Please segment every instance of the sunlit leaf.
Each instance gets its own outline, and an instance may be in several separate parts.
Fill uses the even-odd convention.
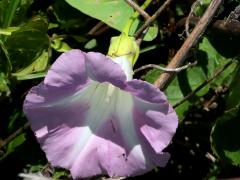
[[[100,0],[98,1],[94,0],[90,0],[86,1],[82,0],[77,1],[73,0],[66,0],[69,4],[84,13],[90,16],[98,19],[104,22],[110,26],[117,29],[121,31],[125,25],[129,18],[133,13],[134,12],[132,8],[123,0]]]
[[[22,76],[16,76],[17,80],[28,80],[42,78],[46,76],[47,72],[48,71],[42,71],[44,72],[32,73],[34,74],[29,74]]]
[[[179,79],[175,78],[177,79],[174,79],[165,91],[165,93],[169,101],[172,105],[174,105],[179,102],[184,98],[184,95],[180,87],[179,83]],[[185,102],[176,107],[175,109],[178,115],[180,121],[184,118],[185,114],[189,108],[190,104],[188,101],[185,101]]]
[[[7,36],[11,35],[11,33],[17,30],[19,30],[19,27],[9,27],[7,28],[0,28],[0,34],[5,35],[9,35]]]
[[[85,44],[84,48],[87,49],[92,49],[96,47],[97,45],[97,40],[95,39],[93,39],[89,41]]]
[[[30,74],[32,74],[36,72],[40,72],[45,70],[47,68],[49,56],[48,57],[48,52],[44,51],[43,51],[41,55],[36,58],[33,63],[21,70],[15,73],[12,73],[13,76],[16,76],[21,79],[22,77],[22,79],[26,76]]]
[[[149,27],[148,31],[144,37],[144,40],[147,41],[151,41],[157,37],[158,33],[158,27],[155,23],[154,25]]]
[[[7,39],[5,44],[9,54],[13,69],[12,71],[14,76],[22,76],[33,73],[42,71],[46,69],[48,63],[48,59],[49,39],[46,33],[47,29],[47,24],[45,20],[39,17],[36,17],[23,26],[17,31],[13,32]]]
[[[204,37],[202,41],[199,45],[198,61],[202,68],[204,73],[209,77],[213,76],[216,71],[220,69],[227,63],[233,59],[229,58],[224,57],[226,56],[221,55],[221,53],[215,49],[215,46],[211,43],[207,37]],[[236,65],[236,63],[234,63],[229,67],[231,68],[228,68],[218,77],[213,81],[210,83],[211,87],[223,86],[224,85],[229,85],[231,77],[233,77],[230,75],[234,72]]]
[[[51,47],[54,49],[58,52],[66,52],[72,49],[68,44],[64,42],[59,38],[57,39],[55,39],[51,41]]]
[[[85,1],[83,0],[76,1],[74,0],[66,0],[66,2],[83,13],[102,21],[113,28],[122,31],[125,26],[127,22],[133,14],[134,12],[133,8],[129,5],[123,0],[98,0],[100,1],[92,0]],[[150,41],[154,39],[157,35],[158,31],[157,26],[152,26],[154,27],[150,27],[148,32],[145,37],[144,40]],[[140,24],[140,20],[136,19],[133,24],[130,31],[130,35],[134,35],[133,34],[136,30]]]

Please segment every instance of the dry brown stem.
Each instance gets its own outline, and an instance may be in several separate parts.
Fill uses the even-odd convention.
[[[223,1],[224,0],[212,0],[212,1],[206,11],[193,30],[189,36],[186,40],[173,58],[168,65],[167,68],[176,68],[182,66],[182,65],[185,61],[186,57],[190,50],[199,40],[202,35],[205,31],[208,25],[211,21],[213,18],[219,7]],[[161,74],[159,78],[155,81],[154,85],[162,90],[164,90],[172,80],[175,77],[176,73],[172,72],[167,72],[169,73],[165,73]]]

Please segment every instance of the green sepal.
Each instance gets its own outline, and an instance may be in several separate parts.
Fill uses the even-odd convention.
[[[134,37],[131,37],[127,35],[124,33],[120,34],[122,35],[116,37],[112,37],[111,40],[110,46],[108,52],[108,56],[112,57],[113,59],[122,56],[126,56],[127,60],[130,62],[132,66],[135,64],[139,55],[140,50],[138,45]]]

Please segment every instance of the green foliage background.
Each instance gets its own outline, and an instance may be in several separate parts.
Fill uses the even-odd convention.
[[[54,0],[47,1],[33,0],[0,0],[0,170],[1,174],[0,178],[9,179],[19,179],[18,174],[22,172],[33,173],[40,172],[53,178],[66,179],[72,179],[66,170],[49,167],[44,153],[40,148],[31,129],[26,126],[27,120],[22,111],[22,104],[28,90],[42,81],[49,67],[60,54],[74,48],[86,51],[96,51],[106,54],[109,44],[110,38],[119,34],[134,11],[124,0],[115,0],[111,1],[105,0],[98,1]],[[240,45],[240,33],[233,34],[209,27],[206,32],[190,54],[187,61],[191,62],[198,61],[197,65],[181,72],[177,76],[165,91],[169,101],[176,108],[180,121],[180,125],[171,145],[167,149],[172,155],[171,159],[166,168],[158,168],[153,171],[135,179],[152,177],[159,178],[210,179],[240,177],[240,118],[240,98],[239,94],[240,86],[240,69],[239,65]],[[193,4],[193,0],[182,0],[173,2],[170,6],[154,23],[149,29],[141,46],[141,53],[135,68],[152,63],[165,66],[180,47],[186,38],[184,34],[184,25],[180,23],[183,18],[187,17]],[[214,20],[226,21],[230,13],[240,4],[240,0],[225,0]],[[147,69],[136,74],[134,78],[140,78],[153,84],[162,72],[156,69]],[[198,4],[193,10],[194,16],[201,17],[208,5],[212,1],[206,0]],[[182,99],[197,88],[208,79],[212,77],[220,70],[224,71],[206,84],[190,98],[178,105]],[[147,11],[152,15],[164,1],[160,0],[153,0]],[[131,36],[144,22],[143,18],[138,18],[134,22],[130,32]],[[106,24],[91,35],[90,30],[100,21]],[[23,128],[17,136],[8,140],[14,133],[18,132],[19,128]],[[144,2],[139,0],[139,4]]]

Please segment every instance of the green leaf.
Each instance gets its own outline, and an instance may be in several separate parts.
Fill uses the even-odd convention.
[[[162,71],[157,69],[153,69],[153,70],[148,71],[146,75],[145,74],[144,79],[148,82],[152,84],[157,80],[160,75]]]
[[[162,46],[160,45],[150,45],[152,46],[148,46],[144,48],[143,47],[140,51],[140,54],[145,53],[150,51],[155,50],[160,47]]]
[[[10,26],[17,26],[21,24],[26,21],[29,16],[27,16],[27,11],[28,11],[30,6],[33,2],[33,0],[10,0],[12,1],[6,0],[1,0],[0,3],[0,27],[2,27],[6,28]]]
[[[55,178],[53,179],[67,179],[68,175],[67,171],[65,170],[59,170],[57,169],[54,173],[53,177]]]
[[[158,33],[158,27],[155,23],[154,25],[149,27],[147,34],[145,35],[143,40],[146,41],[151,41],[157,37]]]
[[[40,32],[42,31],[34,30],[30,30],[26,31],[19,31],[15,32],[7,39],[6,43],[6,47],[9,53],[10,58],[13,68],[13,72],[20,71],[31,64],[34,60],[35,59],[37,54],[40,55],[42,51],[48,48],[49,44],[49,40],[45,33]]]
[[[240,106],[240,98],[239,94],[240,90],[240,66],[239,63],[236,71],[236,72],[232,81],[229,89],[229,93],[226,99],[227,108],[230,109],[230,108],[234,108],[238,106]]]
[[[48,56],[49,44],[50,44],[48,36],[46,32],[47,30],[47,24],[45,20],[39,17],[36,17],[23,26],[17,31],[13,32],[7,39],[5,45],[8,51],[12,66],[13,75],[18,76],[25,76],[25,75],[43,71],[47,68],[48,62]]]
[[[43,71],[45,72],[33,73],[35,74],[29,74],[22,76],[18,76],[16,77],[18,81],[19,80],[27,80],[41,78],[45,77],[47,73],[47,71]]]
[[[40,16],[37,16],[29,20],[26,24],[22,25],[20,31],[24,31],[35,30],[40,31],[44,33],[46,33],[48,29],[48,23],[46,19]]]
[[[10,94],[10,90],[8,86],[9,86],[9,81],[6,77],[4,73],[0,72],[0,98],[2,95],[3,94],[7,96],[11,95]]]
[[[93,39],[89,41],[85,44],[84,48],[89,50],[95,48],[97,45],[97,40],[95,39]]]
[[[179,73],[178,78],[179,86],[181,90],[184,95],[185,96],[189,94],[189,93],[193,91],[202,83],[207,79],[207,77],[202,68],[201,65],[196,65],[198,66],[193,67]],[[201,96],[205,95],[208,91],[209,89],[209,85],[204,86],[201,90],[196,93],[196,95],[200,97]]]
[[[15,151],[18,147],[24,143],[26,139],[25,138],[25,133],[22,133],[22,134],[13,139],[7,146],[6,151],[6,152],[2,157],[1,155],[0,160],[4,159],[5,158],[10,154]]]
[[[179,16],[183,16],[184,14],[184,8],[179,4],[177,4],[175,10],[177,15]]]
[[[225,72],[222,72],[220,76],[219,76],[215,79],[214,80],[211,84],[211,87],[224,86],[225,86],[229,87],[234,77],[234,75],[236,72],[238,65],[238,64],[235,60],[235,62],[231,64],[228,68],[223,71]],[[217,69],[219,69],[218,67]]]
[[[238,107],[239,108],[234,108],[229,111],[223,116],[217,119],[216,123],[213,128],[212,131],[211,135],[212,149],[213,151],[219,158],[235,165],[240,165],[240,143],[239,139],[240,135],[240,123],[239,119],[240,115],[240,108]]]
[[[8,75],[12,68],[11,61],[10,63],[10,58],[7,50],[3,42],[0,39],[0,72],[3,72],[7,74]]]
[[[0,27],[3,27],[3,24],[4,18],[8,4],[9,1],[7,0],[1,0],[0,3]]]
[[[78,10],[74,8],[64,1],[60,0],[62,1],[55,1],[55,2],[52,6],[54,15],[55,15],[57,21],[60,25],[60,28],[63,29],[69,30],[70,29],[76,29],[76,28],[80,30],[85,29],[89,26],[87,24],[91,18],[86,16],[83,14]],[[63,10],[64,8],[64,12]]]
[[[165,92],[171,104],[174,105],[183,99],[183,98],[194,90],[207,79],[212,76],[220,69],[230,60],[221,55],[212,45],[208,39],[205,36],[202,41],[199,45],[198,62],[199,62],[197,66],[190,68],[179,73],[173,81],[168,87]],[[237,64],[233,64],[223,72],[220,76],[205,86],[199,91],[196,93],[195,97],[190,98],[187,102],[185,102],[177,107],[176,110],[181,120],[183,118],[185,113],[188,109],[192,103],[196,102],[195,99],[196,97],[200,97],[204,95],[208,92],[210,87],[217,87],[221,85],[229,85],[231,81],[230,82],[231,76]],[[151,83],[152,83],[158,78],[160,74],[160,70],[153,70],[148,72],[144,79]]]
[[[27,20],[28,16],[26,16],[28,9],[33,2],[33,0],[10,0],[12,1],[6,0],[1,0],[0,3],[0,27],[5,27],[5,28],[10,26],[17,26],[21,24]]]
[[[48,61],[49,55],[48,57],[48,52],[45,51],[44,50],[40,56],[37,55],[37,57],[32,64],[31,64],[20,71],[19,71],[16,73],[12,73],[13,76],[16,76],[21,79],[24,79],[24,77],[34,73],[39,72],[46,70],[46,69],[48,65]]]
[[[78,1],[74,0],[66,0],[66,2],[83,13],[102,21],[111,27],[121,32],[125,26],[127,22],[133,14],[134,12],[133,8],[129,5],[123,0],[88,0],[89,1],[81,0]],[[157,25],[153,25],[155,26],[150,27],[148,32],[145,37],[144,40],[149,41],[153,40],[157,35],[158,31]],[[136,19],[133,24],[130,30],[130,35],[133,35],[136,30],[140,24],[140,20]]]
[[[184,94],[181,89],[179,83],[179,79],[177,78],[175,78],[167,88],[165,91],[165,93],[170,103],[170,104],[174,105],[180,101],[184,98]],[[185,101],[185,102],[175,108],[176,111],[178,115],[178,117],[180,121],[185,117],[185,113],[186,113],[190,106],[190,103],[187,101]]]
[[[213,30],[211,34],[210,32],[208,35],[208,38],[211,43],[218,52],[218,53],[227,58],[234,58],[238,56],[239,56],[239,46],[240,38],[239,34],[233,33],[226,31]],[[235,29],[234,26],[236,25],[232,25],[233,27],[231,28]]]
[[[41,164],[33,165],[28,164],[27,166],[29,167],[29,172],[34,173],[36,173],[44,169],[44,165]]]
[[[54,23],[49,23],[48,27],[49,31],[51,29],[58,28],[60,26],[58,24]]]
[[[214,73],[216,67],[222,65],[227,60],[225,57],[221,56],[219,52],[215,49],[213,45],[212,45],[207,37],[204,37],[202,41],[199,45],[199,50],[198,57],[201,64],[202,65],[206,75],[208,76],[212,76]]]
[[[7,36],[11,35],[12,32],[19,30],[19,27],[9,27],[7,28],[0,28],[0,36],[2,34],[3,35],[7,35]]]
[[[66,0],[67,4],[68,3],[75,8],[88,15],[104,22],[110,26],[120,31],[124,29],[123,28],[128,20],[132,15],[134,11],[133,10],[124,0],[97,0],[99,1],[93,0],[87,0],[89,1],[81,0],[77,0],[79,1],[73,0]]]
[[[10,117],[9,118],[9,123],[7,129],[9,133],[14,132],[15,129],[18,128],[20,119],[22,115],[22,112],[17,110],[18,109],[14,109]]]
[[[9,1],[9,2],[3,18],[2,27],[6,28],[10,26],[12,21],[17,8],[21,0],[13,0]]]
[[[196,14],[194,15],[201,16],[202,16],[205,11],[210,3],[212,1],[210,0],[202,0],[200,1],[196,1],[196,5],[193,10],[193,12]]]
[[[176,104],[179,101],[185,96],[197,88],[201,83],[205,81],[206,77],[206,76],[203,71],[201,66],[195,66],[197,67],[190,68],[179,73],[178,75],[168,87],[166,91],[166,94],[170,96],[169,99],[172,104]],[[154,70],[149,71],[145,77],[145,80],[151,83],[153,83],[160,75],[161,71],[159,70],[154,69]],[[208,92],[209,86],[206,86],[196,94],[199,96],[202,96]]]
[[[219,69],[220,69],[227,63],[231,60],[220,54],[221,53],[217,51],[213,45],[209,40],[207,37],[204,37],[202,41],[199,45],[198,58],[200,66],[201,65],[203,72],[207,75],[205,76],[209,77],[213,76],[215,72]],[[232,64],[231,67],[227,68],[220,76],[210,83],[211,87],[216,87],[225,85],[228,86],[230,81],[231,75],[234,71],[236,66],[236,64]]]
[[[67,43],[63,42],[61,38],[57,38],[59,39],[53,39],[55,40],[51,41],[51,47],[57,51],[58,52],[66,52],[72,49]]]
[[[179,73],[175,79],[170,84],[165,91],[165,93],[168,98],[169,102],[173,105],[174,105],[180,101],[187,95],[198,87],[201,83],[205,81],[207,77],[206,76],[201,66],[195,66],[197,67],[190,68]],[[145,77],[145,80],[151,83],[153,83],[159,76],[161,72],[162,71],[158,70],[154,69],[154,70],[149,71]],[[178,112],[179,119],[183,118],[185,113],[188,109],[191,103],[189,101],[182,104],[176,108],[177,114]],[[209,85],[207,85],[203,88],[198,92],[197,92],[196,96],[202,96],[207,93],[209,89]]]
[[[19,5],[17,9],[16,10],[12,23],[13,26],[18,26],[25,22],[29,20],[29,8],[30,10],[32,3],[33,5],[34,0],[21,0]]]
[[[184,95],[181,89],[179,84],[179,80],[176,78],[175,78],[168,87],[165,92],[166,95],[170,104],[174,105],[175,104],[184,98]],[[189,107],[190,104],[187,100],[186,102],[180,105],[175,109],[178,115],[180,121],[181,120],[183,119],[185,114]],[[153,69],[155,70],[151,70],[146,74],[145,79],[147,81],[150,83],[154,83],[154,82],[160,75],[161,71],[157,69]]]

